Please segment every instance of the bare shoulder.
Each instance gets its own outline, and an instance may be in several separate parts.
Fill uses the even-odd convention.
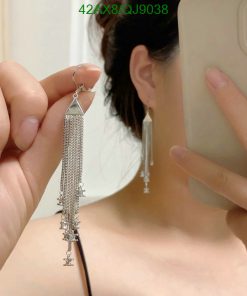
[[[67,267],[63,266],[67,244],[62,238],[62,230],[59,230],[60,218],[60,214],[49,217],[30,221],[24,230],[15,248],[0,273],[0,295],[36,296],[51,295],[68,296],[68,290],[70,295],[79,296],[87,295],[85,273],[77,246],[74,243],[72,252],[75,259],[73,267]],[[135,254],[133,246],[130,248],[128,232],[122,227],[118,212],[114,206],[114,198],[110,197],[89,204],[80,208],[80,224],[79,233],[85,256],[93,295],[117,295],[122,288],[123,282],[125,282],[129,267],[123,268],[125,262],[129,262],[129,258],[130,252]],[[110,283],[114,283],[113,287]]]
[[[64,296],[69,294],[74,295],[87,295],[85,291],[84,275],[79,261],[75,259],[78,250],[73,245],[73,253],[75,258],[74,262],[74,266],[70,267],[63,266],[67,244],[62,238],[62,232],[59,230],[60,214],[49,217],[30,221],[25,228],[16,246],[0,272],[0,295],[37,296],[45,295]]]

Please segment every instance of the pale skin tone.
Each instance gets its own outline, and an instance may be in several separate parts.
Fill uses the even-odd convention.
[[[80,233],[89,269],[93,295],[109,296],[150,295],[246,295],[247,261],[246,246],[247,210],[247,180],[223,168],[192,151],[188,152],[180,161],[175,159],[170,147],[175,145],[186,146],[183,118],[181,80],[179,53],[169,65],[159,64],[149,57],[146,49],[142,44],[133,49],[130,61],[130,76],[142,102],[150,107],[154,125],[154,157],[155,163],[151,170],[150,196],[143,195],[143,182],[138,172],[135,177],[125,188],[109,197],[80,209]],[[52,90],[54,76],[38,84],[31,76],[20,75],[15,79],[20,82],[24,79],[37,88],[39,93],[37,106],[33,110],[23,109],[29,114],[36,114],[45,119],[42,126],[33,142],[18,156],[24,170],[28,167],[35,173],[32,178],[32,192],[16,161],[7,160],[8,149],[5,145],[7,141],[1,141],[1,149],[5,151],[1,159],[0,178],[3,191],[8,192],[10,206],[2,200],[0,225],[2,234],[0,249],[2,270],[0,274],[0,295],[68,295],[68,291],[73,295],[86,295],[84,274],[78,256],[73,268],[62,267],[61,260],[64,256],[65,242],[61,240],[61,233],[58,229],[60,215],[29,222],[17,244],[17,240],[41,197],[45,186],[61,157],[61,132],[62,118],[48,118],[55,108],[55,104],[46,111],[47,100],[52,102],[57,101],[57,108],[65,109],[74,85],[57,83],[58,87],[56,91]],[[226,86],[219,89],[208,86],[236,132],[242,144],[247,148],[245,119],[247,115],[247,103],[245,98],[228,77]],[[188,190],[188,176],[193,176],[213,189],[243,208],[229,212],[207,206],[196,200]],[[92,87],[98,79],[99,70],[86,68],[88,87]],[[4,96],[1,102],[10,102],[10,98],[16,98],[7,89],[16,89],[4,83],[3,75],[0,76]],[[16,175],[19,181],[11,192],[15,178],[7,178],[9,172]],[[67,70],[64,81],[68,81],[72,70]],[[89,99],[84,104],[84,108],[88,108],[90,104]],[[55,76],[58,82],[62,77],[61,73]],[[37,102],[36,96],[28,98]],[[17,108],[21,109],[21,104],[16,103]],[[6,140],[9,135],[6,127]],[[2,113],[1,118],[8,118]]]

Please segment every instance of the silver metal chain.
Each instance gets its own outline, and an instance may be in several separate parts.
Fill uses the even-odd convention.
[[[80,197],[85,197],[82,179],[83,140],[84,132],[84,113],[78,101],[79,93],[84,90],[80,87],[78,88],[73,96],[73,99],[65,114],[64,123],[63,155],[62,164],[62,168],[60,186],[60,192],[58,200],[58,205],[62,206],[62,212],[61,216],[60,229],[64,230],[63,239],[68,242],[68,248],[66,254],[64,266],[72,266],[73,257],[71,259],[71,244],[78,240],[76,231],[79,227],[79,201]]]

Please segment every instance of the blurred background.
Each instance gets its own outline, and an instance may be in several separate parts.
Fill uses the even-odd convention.
[[[102,70],[102,76],[95,86],[96,94],[93,103],[85,116],[84,158],[83,173],[86,192],[87,197],[81,200],[81,205],[93,202],[110,195],[127,185],[136,173],[140,164],[140,153],[141,145],[118,120],[110,115],[108,106],[104,106],[104,96],[103,89],[106,77],[103,72],[103,61],[100,56],[100,37],[94,41],[93,48],[89,44],[87,26],[90,14],[83,14],[79,12],[82,4],[95,4],[97,1],[71,0],[44,0],[40,1],[26,0],[0,0],[0,61],[11,59],[21,64],[39,80],[61,69],[83,63],[92,63],[98,65]],[[61,167],[61,162],[49,183],[42,199],[31,219],[52,215],[62,207],[57,206],[57,198],[59,194]]]

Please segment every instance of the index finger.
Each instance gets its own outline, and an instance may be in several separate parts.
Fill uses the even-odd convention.
[[[221,195],[226,198],[233,203],[232,207],[233,206],[237,205],[247,210],[247,179],[244,177],[222,166],[215,162],[208,159],[200,154],[185,147],[175,145],[170,148],[169,154],[184,171],[197,180],[211,189],[215,192]]]
[[[76,70],[76,79],[77,84],[84,84],[86,88],[92,88],[98,79],[100,75],[100,68],[93,64],[85,63],[80,65],[80,68],[72,67],[67,68],[49,76],[41,81],[40,82],[48,97],[49,102],[48,103],[50,107],[54,102],[63,97],[69,93],[75,91],[76,87],[74,82],[72,78],[74,71]],[[90,70],[90,75],[87,74]]]

